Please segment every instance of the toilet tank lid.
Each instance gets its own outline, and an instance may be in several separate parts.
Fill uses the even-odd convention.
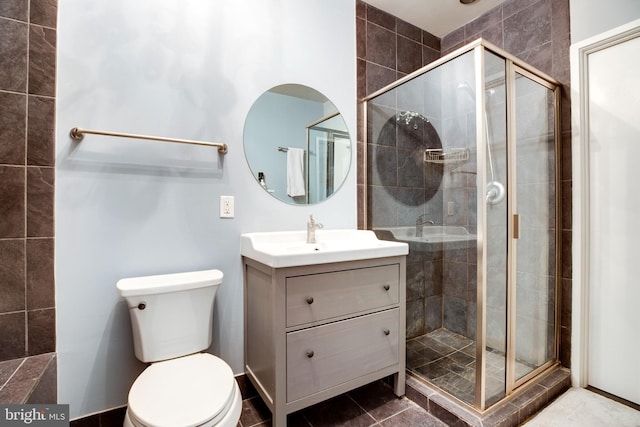
[[[220,284],[223,278],[223,273],[215,269],[209,270],[169,274],[139,277],[123,278],[117,282],[117,289],[122,297],[166,293],[212,286]]]

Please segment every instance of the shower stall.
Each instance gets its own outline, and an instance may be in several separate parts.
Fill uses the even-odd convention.
[[[404,241],[410,245],[407,263],[407,369],[410,374],[436,387],[449,396],[481,412],[505,398],[532,379],[558,365],[559,305],[558,224],[559,215],[558,188],[559,83],[481,38],[365,98],[367,166],[367,224],[380,238]]]

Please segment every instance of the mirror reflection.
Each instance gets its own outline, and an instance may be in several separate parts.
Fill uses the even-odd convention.
[[[295,84],[288,84],[274,87],[260,96],[255,102],[248,113],[244,129],[244,145],[245,155],[252,173],[258,184],[273,196],[282,201],[293,204],[313,204],[325,200],[338,190],[346,178],[350,167],[352,150],[350,137],[345,121],[335,105],[319,92],[309,87]]]

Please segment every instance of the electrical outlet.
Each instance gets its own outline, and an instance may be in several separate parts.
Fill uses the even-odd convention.
[[[234,218],[234,196],[220,196],[220,218]]]

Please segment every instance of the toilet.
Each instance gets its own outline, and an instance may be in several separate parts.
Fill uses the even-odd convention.
[[[118,281],[117,288],[120,294],[127,302],[131,319],[135,354],[140,361],[151,364],[137,377],[129,392],[128,405],[124,422],[124,427],[207,427],[211,426],[236,427],[243,407],[239,388],[231,369],[223,360],[204,351],[209,348],[212,338],[213,309],[216,292],[223,279],[223,274],[218,269],[192,272],[122,279]]]

